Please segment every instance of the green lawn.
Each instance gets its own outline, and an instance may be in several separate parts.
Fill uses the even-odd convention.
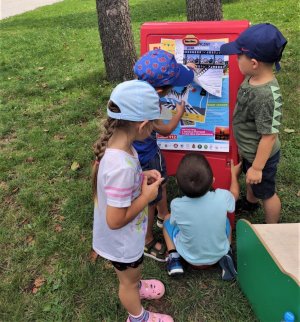
[[[0,286],[0,321],[125,321],[126,313],[119,303],[117,293],[118,283],[111,266],[100,258],[94,263],[90,259],[93,210],[90,180],[90,165],[93,158],[92,145],[99,135],[100,119],[105,116],[105,105],[114,85],[105,81],[105,73],[97,26],[97,19],[94,0],[66,0],[59,3],[1,21],[1,71],[0,142],[0,239],[1,243]],[[278,75],[285,103],[281,137],[282,145],[282,156],[278,177],[278,190],[283,203],[282,222],[299,222],[299,15],[299,6],[296,0],[228,0],[223,2],[224,19],[248,19],[253,23],[270,22],[278,26],[289,41],[282,62],[282,71]],[[175,280],[168,278],[163,265],[146,258],[142,275],[147,278],[158,277],[166,284],[167,291],[164,299],[144,304],[149,309],[171,314],[179,321],[255,321],[255,316],[237,283],[225,283],[220,280],[220,272],[218,268],[209,271],[187,272],[184,278]],[[148,21],[186,21],[185,1],[130,0],[131,12],[136,47],[139,51],[139,30],[142,23]],[[176,188],[173,180],[169,186],[169,199],[176,197]],[[262,211],[249,219],[260,224],[263,220]],[[75,160],[81,167],[76,172],[69,169]],[[294,133],[287,133],[283,129],[295,129]]]

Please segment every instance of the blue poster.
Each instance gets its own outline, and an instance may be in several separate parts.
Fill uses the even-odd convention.
[[[182,118],[177,127],[172,134],[167,137],[157,135],[159,147],[164,150],[187,150],[202,151],[225,152],[229,152],[229,89],[228,64],[228,57],[221,55],[219,51],[220,45],[225,42],[219,41],[213,41],[201,40],[197,46],[188,47],[184,46],[183,55],[183,63],[193,63],[197,66],[195,74],[194,82],[184,87],[173,87],[166,97],[161,98],[162,109],[167,109],[169,113],[176,114],[176,104],[185,101],[185,111]]]

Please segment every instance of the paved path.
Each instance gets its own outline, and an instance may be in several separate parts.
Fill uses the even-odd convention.
[[[54,3],[62,1],[63,0],[0,0],[0,19],[4,19],[5,18],[23,13],[27,11],[30,11],[42,6],[49,5],[53,4]]]

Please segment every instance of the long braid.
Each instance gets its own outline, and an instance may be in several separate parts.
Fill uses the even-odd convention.
[[[103,156],[107,147],[108,142],[115,130],[117,128],[125,126],[130,122],[128,121],[121,120],[108,117],[107,118],[103,124],[104,128],[104,131],[100,138],[97,140],[93,146],[94,150],[94,153],[96,157],[95,160],[92,170],[92,180],[93,194],[95,198],[97,191],[97,176],[99,167],[99,163]],[[120,108],[111,101],[109,101],[108,106],[108,107],[111,111],[116,113],[120,113]]]

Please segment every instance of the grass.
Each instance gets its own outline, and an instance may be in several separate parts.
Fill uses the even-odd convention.
[[[90,258],[93,205],[91,201],[90,166],[93,158],[92,145],[99,135],[99,122],[105,114],[105,104],[114,85],[106,82],[103,60],[97,27],[97,19],[94,1],[67,0],[1,21],[1,64],[0,147],[0,240],[1,244],[0,321],[125,321],[126,313],[119,303],[117,295],[117,281],[110,265],[101,258],[94,263]],[[269,21],[278,26],[289,41],[282,62],[282,71],[278,76],[285,102],[281,139],[282,143],[282,156],[278,177],[278,189],[283,205],[282,222],[299,222],[299,116],[299,6],[296,1],[227,0],[223,2],[224,19],[247,19],[254,23]],[[183,279],[175,280],[168,278],[163,265],[146,258],[143,271],[144,276],[160,278],[167,286],[167,294],[162,300],[144,303],[147,308],[171,314],[179,321],[255,321],[255,316],[237,283],[228,284],[221,281],[218,268],[208,271],[188,272]],[[131,14],[136,47],[139,51],[139,28],[144,21],[186,21],[185,1],[130,0]],[[169,187],[169,199],[177,195],[175,183],[171,180]],[[252,222],[263,222],[263,216],[260,210],[255,216],[249,217]],[[69,169],[75,160],[81,167],[76,172]],[[285,128],[295,129],[294,133],[284,133]]]

